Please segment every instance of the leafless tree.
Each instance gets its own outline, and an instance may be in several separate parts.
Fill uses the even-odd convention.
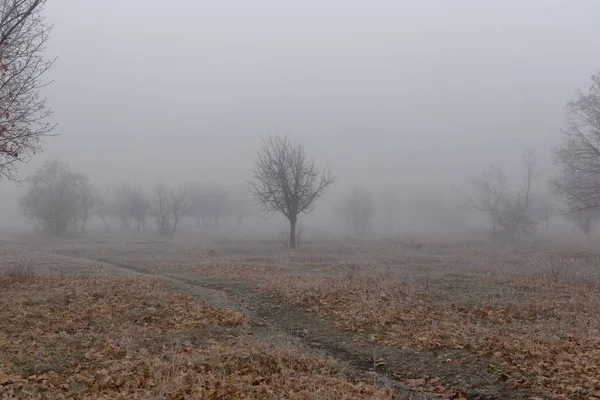
[[[222,186],[217,183],[212,183],[208,185],[197,184],[193,185],[188,185],[186,189],[191,200],[191,206],[189,214],[196,220],[197,229],[201,227],[214,229],[218,228],[219,220],[227,215],[230,210],[230,205],[228,193]]]
[[[558,207],[555,203],[555,199],[550,193],[546,193],[545,195],[539,196],[534,200],[536,217],[541,221],[544,222],[545,228],[548,229],[550,220],[558,215],[559,215]]]
[[[600,210],[600,69],[592,78],[592,84],[587,94],[578,91],[574,99],[567,104],[567,114],[562,143],[554,150],[555,160],[559,172],[552,182],[555,188],[564,198],[569,208],[568,212],[577,212],[587,210]]]
[[[481,178],[472,179],[471,184],[471,191],[464,193],[464,197],[470,207],[485,214],[491,222],[493,235],[496,236],[498,226],[498,222],[501,216],[501,205],[507,189],[507,178],[501,167],[497,165],[492,165],[484,172]]]
[[[600,212],[596,209],[586,209],[580,211],[570,212],[565,215],[567,219],[577,226],[587,237],[591,234],[594,224],[600,220]]]
[[[53,60],[47,61],[43,55],[51,28],[45,23],[42,13],[46,0],[0,0],[0,177],[14,179],[18,163],[30,161],[31,156],[41,151],[40,139],[51,134],[55,126],[49,122],[50,111],[45,97],[40,96],[40,90],[45,84],[41,79],[43,74],[52,66]]]
[[[80,214],[79,219],[81,223],[81,228],[82,232],[85,232],[85,227],[87,222],[91,217],[93,208],[96,207],[99,202],[99,194],[94,186],[90,183],[88,178],[84,176],[82,182],[78,185],[78,189],[79,193],[78,196],[79,202],[78,209]]]
[[[150,209],[150,204],[145,195],[141,187],[137,186],[132,188],[129,194],[129,207],[131,218],[136,221],[137,225],[137,231],[139,232],[143,228],[145,232],[146,226],[146,222]]]
[[[154,195],[152,208],[152,212],[157,224],[160,236],[168,236],[172,230],[173,221],[172,219],[170,202],[169,189],[165,183],[160,182],[156,184],[154,191]]]
[[[300,248],[300,245],[306,231],[306,227],[303,222],[299,220],[298,222],[297,220],[296,231],[296,248]]]
[[[112,197],[109,204],[110,214],[117,218],[121,221],[123,228],[128,229],[131,227],[131,222],[133,218],[131,201],[133,196],[133,186],[128,182],[119,182],[112,189]]]
[[[93,210],[94,214],[98,216],[102,221],[104,225],[106,234],[110,234],[110,229],[108,224],[106,220],[110,213],[110,207],[108,202],[103,196],[99,195],[96,200],[96,204]]]
[[[314,209],[316,201],[324,195],[325,191],[335,180],[328,167],[320,171],[313,160],[307,160],[303,144],[293,145],[286,136],[269,135],[263,138],[263,144],[258,153],[253,171],[253,178],[249,183],[249,190],[263,211],[265,216],[279,212],[287,218],[290,224],[289,248],[296,249],[296,224],[300,213],[308,214]]]
[[[82,205],[87,203],[81,197],[94,191],[85,175],[74,172],[63,162],[56,160],[47,162],[28,179],[28,186],[26,191],[20,199],[20,205],[24,216],[38,224],[44,232],[56,235],[61,235],[77,225],[77,222],[82,220],[84,213],[81,209]]]
[[[177,226],[179,222],[182,218],[188,214],[191,208],[191,201],[189,192],[187,187],[183,186],[178,189],[170,191],[170,200],[169,204],[173,222],[171,232],[170,234],[172,235],[176,232]]]
[[[508,234],[525,233],[531,233],[537,222],[533,200],[534,196],[533,188],[537,172],[536,158],[534,152],[529,150],[523,155],[524,173],[524,178],[522,187],[516,190],[511,190],[507,177],[500,166],[492,166],[486,170],[481,178],[473,179],[471,183],[471,190],[462,194],[470,207],[487,215],[491,223],[494,237],[499,227],[504,229]]]
[[[191,198],[187,187],[182,187],[177,190],[170,189],[165,183],[160,182],[155,186],[154,193],[153,206],[152,211],[158,227],[160,236],[172,236],[176,232],[177,226],[181,219],[190,211],[191,205]]]
[[[337,203],[336,208],[336,212],[353,235],[363,236],[368,230],[370,228],[371,220],[374,214],[374,205],[370,193],[362,189],[354,189],[348,196]]]

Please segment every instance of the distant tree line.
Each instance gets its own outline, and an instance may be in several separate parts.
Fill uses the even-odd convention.
[[[127,230],[146,231],[149,221],[154,220],[159,235],[170,236],[176,233],[180,221],[185,217],[194,219],[198,228],[216,229],[221,219],[230,217],[235,218],[238,226],[242,225],[243,219],[253,214],[252,203],[246,191],[229,192],[223,187],[217,184],[194,184],[182,185],[174,188],[163,182],[159,182],[148,191],[140,186],[125,182],[116,183],[108,190],[100,192],[85,174],[73,171],[67,164],[59,160],[53,160],[45,163],[30,176],[26,190],[20,199],[20,205],[23,215],[35,223],[42,231],[52,235],[60,235],[70,232],[85,231],[86,224],[92,216],[97,215],[103,222],[106,232],[110,232],[108,220],[115,219],[120,221],[121,228]]]

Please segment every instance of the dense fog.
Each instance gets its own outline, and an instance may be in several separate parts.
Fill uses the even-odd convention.
[[[232,198],[248,191],[248,181],[264,134],[288,135],[290,142],[303,144],[308,157],[319,167],[329,167],[336,178],[310,215],[301,218],[309,230],[358,234],[381,232],[455,231],[487,226],[486,218],[471,210],[465,199],[473,179],[481,176],[490,164],[501,164],[509,182],[520,189],[523,179],[523,154],[532,149],[536,160],[535,198],[550,197],[547,180],[554,174],[551,151],[560,141],[567,103],[579,88],[585,93],[591,85],[590,76],[600,68],[599,26],[600,3],[593,1],[395,1],[331,1],[327,2],[227,1],[221,2],[116,0],[90,1],[62,0],[49,2],[44,13],[53,28],[46,52],[57,60],[44,78],[53,83],[42,90],[54,112],[57,137],[44,139],[44,152],[19,168],[18,178],[24,180],[47,160],[60,159],[73,170],[86,175],[98,191],[108,196],[120,182],[141,186],[150,197],[159,180],[174,188],[187,184],[222,187]],[[5,229],[28,228],[17,202],[28,184],[2,180],[0,184],[0,225]],[[345,225],[344,210],[349,198],[362,198],[369,193],[372,209],[366,227],[359,220]],[[265,224],[258,206],[249,206],[245,229],[286,230],[286,220],[278,214]],[[237,222],[230,217],[219,228],[235,230]],[[193,219],[185,218],[184,229],[194,229]],[[100,219],[92,217],[91,226],[102,229]],[[392,222],[385,208],[394,208]]]

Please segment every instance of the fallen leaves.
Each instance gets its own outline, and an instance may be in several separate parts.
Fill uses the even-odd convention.
[[[0,335],[0,398],[58,399],[73,398],[104,399],[192,398],[219,399],[285,398],[294,399],[332,398],[363,399],[380,399],[393,398],[390,390],[354,381],[341,374],[335,362],[328,358],[310,354],[291,343],[281,343],[276,339],[257,339],[244,333],[251,322],[243,314],[207,305],[189,296],[170,291],[162,281],[139,278],[100,278],[37,277],[24,281],[3,281]],[[211,329],[222,329],[225,333],[210,335]]]
[[[409,348],[421,351],[449,349],[460,351],[458,359],[441,357],[439,363],[460,362],[472,362],[473,357],[483,360],[493,360],[494,366],[490,368],[507,387],[524,388],[548,397],[575,399],[591,398],[600,388],[600,288],[572,285],[553,285],[546,282],[519,280],[514,284],[529,286],[535,292],[537,285],[544,285],[544,291],[551,285],[555,296],[515,298],[501,303],[454,303],[451,296],[410,286],[401,282],[394,283],[385,277],[363,276],[349,278],[339,276],[317,280],[301,277],[274,277],[260,289],[318,314],[331,316],[339,327],[358,332],[371,332],[369,338],[375,342],[402,348]],[[414,381],[413,386],[424,386],[418,381]]]

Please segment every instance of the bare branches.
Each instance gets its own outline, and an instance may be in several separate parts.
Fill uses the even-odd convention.
[[[587,94],[578,91],[574,99],[567,104],[567,117],[563,134],[563,141],[554,151],[556,165],[559,167],[559,172],[552,182],[557,192],[563,196],[566,201],[568,212],[578,212],[588,210],[600,210],[600,70],[592,78],[592,84]]]
[[[39,90],[46,85],[40,78],[52,65],[54,60],[47,61],[43,55],[51,28],[46,25],[41,14],[46,0],[0,0],[0,177],[15,179],[17,163],[30,161],[31,156],[41,151],[40,138],[51,135],[55,125],[48,121],[51,112],[47,105],[47,98],[40,97]]]
[[[182,187],[177,190],[170,189],[165,183],[159,182],[154,189],[153,207],[152,212],[157,224],[160,236],[171,236],[175,234],[179,222],[184,216],[188,214],[191,208],[191,198],[189,189],[186,187]]]
[[[501,167],[492,165],[484,173],[482,177],[472,180],[470,192],[461,193],[469,207],[485,214],[491,222],[493,235],[496,235],[498,228],[502,228],[511,235],[519,232],[526,233],[531,233],[537,223],[535,209],[532,205],[533,193],[533,187],[537,172],[537,166],[534,151],[527,150],[523,156],[524,172],[524,179],[522,189],[512,192],[508,184],[508,179]]]
[[[263,144],[258,154],[253,171],[253,179],[249,184],[251,193],[266,216],[276,212],[282,213],[290,222],[290,248],[296,248],[295,233],[295,224],[300,213],[308,214],[314,209],[316,201],[323,196],[326,188],[336,181],[328,167],[320,171],[316,166],[314,160],[307,160],[303,145],[292,145],[286,136],[269,135],[263,138]]]

